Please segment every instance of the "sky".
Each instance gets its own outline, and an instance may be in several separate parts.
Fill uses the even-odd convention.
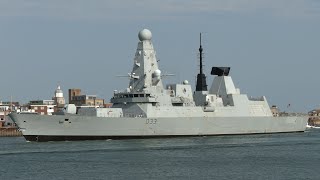
[[[57,86],[60,84],[66,99],[69,88],[81,88],[84,94],[95,95],[108,101],[112,97],[113,91],[127,88],[129,82],[128,78],[119,78],[118,75],[125,75],[131,71],[134,56],[138,41],[138,32],[145,28],[150,29],[153,35],[152,40],[159,60],[160,70],[164,73],[174,73],[175,77],[165,77],[164,83],[180,83],[187,79],[195,90],[195,78],[198,72],[198,63],[199,33],[203,33],[204,63],[209,88],[213,78],[210,74],[211,66],[230,66],[234,84],[244,93],[254,97],[265,95],[270,105],[277,105],[282,111],[307,112],[320,106],[320,85],[319,81],[320,53],[320,1],[316,0],[163,0],[142,0],[138,1],[126,0],[41,0],[0,0],[0,101],[18,101],[22,104],[32,100],[51,99]]]

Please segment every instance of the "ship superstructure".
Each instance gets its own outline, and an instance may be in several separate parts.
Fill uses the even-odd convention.
[[[211,75],[216,75],[209,90],[207,88],[206,77],[202,69],[202,48],[200,36],[200,72],[197,77],[196,91],[192,91],[191,86],[186,79],[183,83],[163,85],[161,73],[151,39],[152,35],[149,30],[144,29],[138,33],[139,40],[133,61],[133,67],[129,75],[130,80],[127,89],[120,91],[114,91],[111,101],[114,105],[110,108],[83,108],[76,110],[74,104],[66,105],[63,115],[44,116],[40,115],[11,113],[11,117],[19,126],[27,140],[34,141],[65,140],[102,139],[135,138],[211,135],[234,134],[244,134],[290,132],[300,132],[306,129],[307,117],[273,117],[265,96],[257,98],[250,98],[245,94],[241,94],[239,89],[235,87],[232,79],[229,75],[230,67],[212,67]]]

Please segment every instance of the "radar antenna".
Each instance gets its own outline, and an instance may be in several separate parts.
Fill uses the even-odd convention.
[[[200,46],[199,50],[200,60],[200,72],[197,76],[196,92],[197,91],[207,91],[206,77],[204,73],[203,72],[203,63],[202,59],[203,51],[201,40],[202,40],[201,37],[201,32],[200,35]]]

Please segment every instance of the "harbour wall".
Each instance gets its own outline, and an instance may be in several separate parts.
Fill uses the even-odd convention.
[[[1,127],[0,130],[0,137],[9,137],[22,136],[22,133],[17,129],[19,128],[13,127]]]

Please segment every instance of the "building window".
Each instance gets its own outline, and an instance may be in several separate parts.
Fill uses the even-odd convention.
[[[41,110],[44,110],[44,107],[41,107]]]
[[[38,107],[34,107],[34,110],[38,110]]]
[[[44,112],[41,112],[41,115],[44,115]]]

